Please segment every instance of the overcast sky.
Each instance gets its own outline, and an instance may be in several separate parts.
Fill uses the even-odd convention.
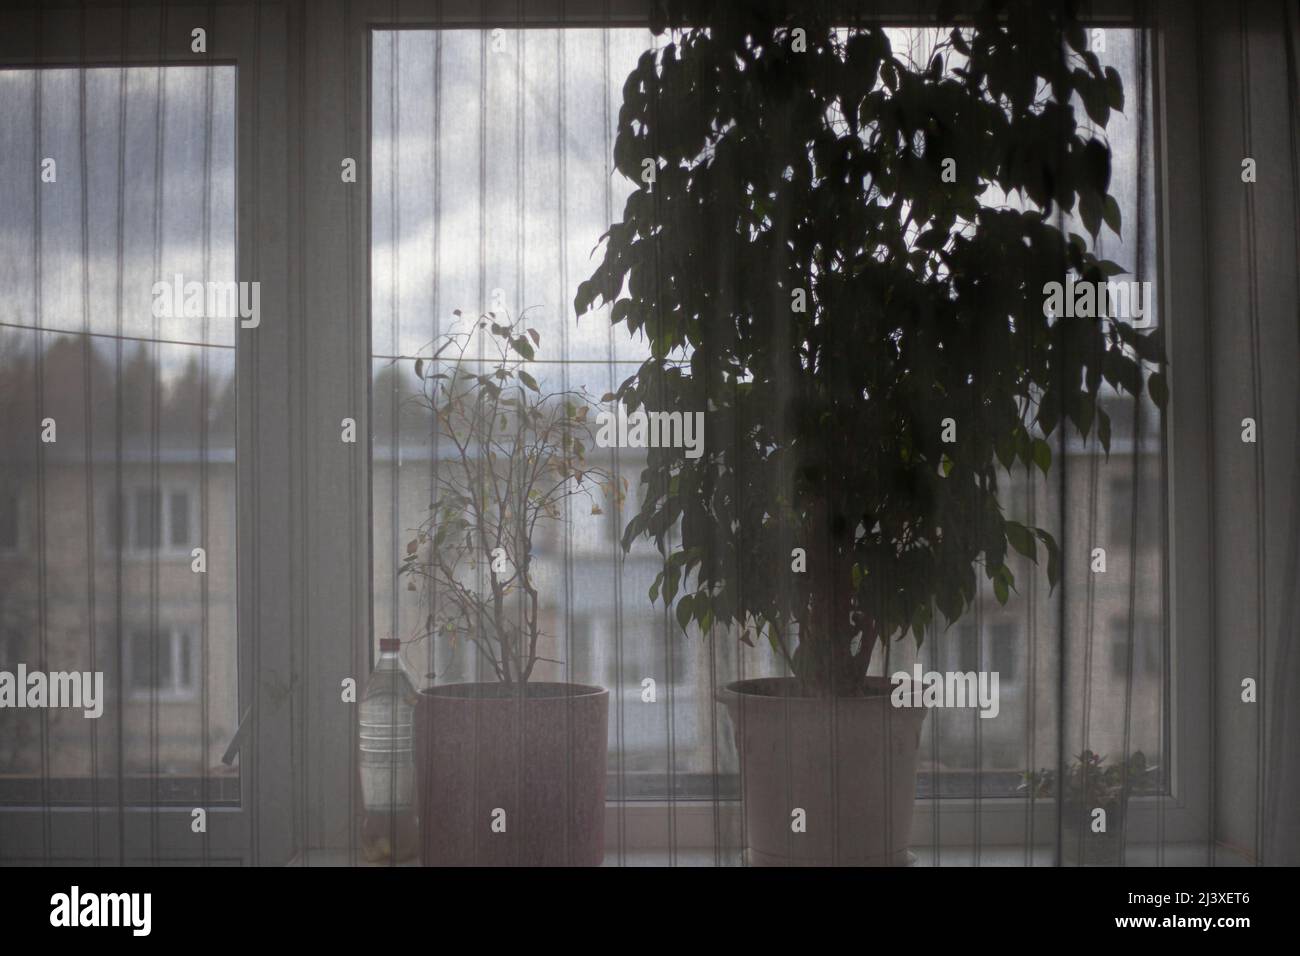
[[[656,38],[640,29],[535,30],[490,32],[471,30],[375,32],[372,67],[372,342],[376,356],[413,355],[452,323],[455,308],[470,315],[492,308],[494,289],[512,312],[530,306],[530,322],[544,337],[538,357],[620,362],[591,374],[591,387],[603,390],[612,377],[620,381],[648,354],[646,343],[608,325],[607,308],[577,321],[571,306],[577,286],[599,261],[598,238],[620,214],[632,184],[612,170],[611,154],[624,79]],[[157,276],[204,277],[206,192],[207,277],[227,281],[235,276],[235,66],[0,70],[0,323],[44,328],[80,332],[87,317],[92,331],[152,337],[199,342],[205,335],[201,319],[153,319],[151,289]],[[1127,116],[1111,120],[1116,191],[1128,231],[1136,215],[1136,130]],[[1110,29],[1103,61],[1119,67],[1131,104],[1137,97],[1131,37]],[[893,31],[896,51],[912,46],[923,61],[934,31]],[[1105,237],[1100,252],[1127,265],[1135,264],[1138,244]],[[234,322],[213,321],[206,341],[233,344]],[[57,183],[40,182],[41,158],[56,160]],[[0,348],[15,348],[13,334],[0,334]],[[1144,231],[1154,236],[1153,215]]]
[[[157,274],[204,278],[205,180],[207,193],[208,279],[235,279],[235,66],[176,66],[166,67],[17,70],[0,70],[0,315],[0,322],[31,326],[37,314],[46,329],[82,331],[88,314],[91,331],[112,335],[120,318],[124,335],[155,336],[151,290]],[[204,324],[194,319],[161,320],[162,338],[200,341]],[[212,322],[208,342],[233,344],[233,323]],[[41,159],[54,159],[57,182],[41,182]]]

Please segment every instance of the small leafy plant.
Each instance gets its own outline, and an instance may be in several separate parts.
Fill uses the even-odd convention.
[[[1107,763],[1107,757],[1086,749],[1079,754],[1065,771],[1064,784],[1059,793],[1062,799],[1062,828],[1069,838],[1061,841],[1065,862],[1098,865],[1118,865],[1123,862],[1124,852],[1125,813],[1128,800],[1132,796],[1157,792],[1160,782],[1158,767],[1149,764],[1143,751],[1135,751],[1125,760]],[[1038,798],[1053,798],[1058,796],[1057,772],[1043,768],[1025,773],[1021,789]],[[1103,809],[1104,817],[1094,813]]]
[[[481,316],[470,329],[450,333],[431,345],[433,353],[414,362],[422,393],[414,399],[433,413],[436,441],[435,491],[427,518],[414,530],[398,573],[410,577],[410,588],[422,587],[422,605],[428,609],[416,641],[442,634],[455,648],[463,638],[476,648],[500,682],[520,692],[544,657],[543,602],[534,570],[535,542],[546,527],[563,524],[573,499],[586,499],[592,513],[602,513],[596,496],[613,493],[611,474],[586,458],[593,441],[593,403],[583,390],[545,391],[525,366],[535,360],[541,334],[525,325],[526,314],[505,323],[490,313]]]
[[[1067,767],[1062,795],[1068,813],[1075,817],[1081,812],[1086,815],[1091,809],[1099,807],[1112,811],[1123,806],[1128,796],[1154,792],[1159,786],[1158,766],[1149,764],[1143,751],[1134,751],[1126,761],[1107,763],[1107,757],[1086,749]],[[1039,771],[1026,772],[1020,788],[1038,798],[1051,798],[1057,796],[1057,772],[1042,767]]]

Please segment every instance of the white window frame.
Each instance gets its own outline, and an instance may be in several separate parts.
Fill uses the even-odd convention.
[[[1186,533],[1204,522],[1206,489],[1197,464],[1204,461],[1203,436],[1198,435],[1197,391],[1192,385],[1174,389],[1164,424],[1169,538],[1165,621],[1170,640],[1170,713],[1172,766],[1166,795],[1130,798],[1127,829],[1135,834],[1160,832],[1163,844],[1196,844],[1208,832],[1205,751],[1207,717],[1188,688],[1207,687],[1209,632],[1205,607],[1210,584],[1204,575],[1208,546],[1203,535]],[[1207,320],[1196,291],[1176,286],[1170,281],[1187,257],[1196,254],[1197,231],[1171,222],[1185,214],[1186,197],[1199,191],[1194,165],[1171,161],[1169,157],[1196,154],[1195,93],[1196,40],[1173,0],[1158,0],[1156,6],[1156,26],[1151,60],[1157,202],[1157,282],[1161,316],[1177,316],[1177,325],[1166,330],[1172,368],[1202,368],[1195,360]],[[912,846],[927,850],[934,834],[940,833],[944,860],[976,863],[976,853],[1031,853],[1036,862],[1053,862],[1058,833],[1056,801],[1009,798],[916,799]],[[396,11],[386,0],[359,0],[347,29],[353,53],[367,67],[354,73],[354,127],[346,137],[363,143],[357,153],[369,157],[369,38],[372,30],[397,28],[561,26],[554,12],[520,21],[517,9],[484,15],[469,8],[438,14],[434,3],[409,2]],[[691,848],[716,851],[717,833],[733,824],[739,807],[710,801],[664,800],[612,803],[606,808],[609,832],[623,835],[623,849],[670,853]],[[610,3],[597,13],[571,13],[564,26],[624,26],[645,24],[640,6],[631,1]],[[355,291],[364,306],[354,319],[353,335],[367,344],[364,360],[369,361],[369,243],[365,234],[352,237],[361,283]],[[1093,4],[1093,22],[1099,26],[1131,26],[1133,5],[1123,0]],[[901,1],[895,14],[901,25],[916,15]],[[1181,97],[1174,111],[1162,100],[1169,90]],[[359,174],[369,195],[369,170]],[[368,366],[354,371],[368,378]]]
[[[296,301],[290,247],[304,238],[290,224],[290,205],[303,189],[285,161],[295,134],[288,119],[296,101],[285,93],[297,50],[289,44],[292,5],[284,0],[236,0],[216,5],[194,0],[178,3],[130,5],[58,3],[0,10],[0,68],[236,65],[236,129],[237,279],[261,282],[261,326],[237,331],[238,416],[236,466],[237,633],[240,730],[234,747],[240,772],[238,803],[209,806],[205,834],[193,832],[191,806],[115,804],[110,796],[95,806],[0,806],[0,839],[4,862],[71,865],[164,863],[279,864],[288,862],[305,837],[294,826],[292,750],[289,713],[300,690],[287,679],[296,647],[300,654],[305,627],[295,608],[305,604],[303,581],[292,574],[292,510],[284,499],[303,449],[303,405],[289,402],[285,383],[304,379],[304,361],[290,346],[307,321],[304,307]],[[207,30],[207,54],[193,53],[191,30],[198,25]],[[103,772],[104,792],[113,792],[111,771]],[[190,534],[202,534],[196,520]]]
[[[303,23],[300,6],[280,0],[235,0],[217,5],[196,3],[131,5],[125,32],[119,5],[60,3],[0,12],[0,66],[194,63],[189,30],[207,23],[211,61],[238,65],[238,278],[262,282],[262,327],[238,333],[238,625],[240,702],[247,710],[239,748],[241,805],[211,810],[207,836],[196,840],[185,807],[0,808],[0,841],[6,861],[87,862],[91,846],[147,847],[155,859],[287,862],[296,847],[355,846],[355,715],[339,701],[340,681],[365,675],[369,664],[371,508],[366,438],[351,446],[339,442],[337,426],[343,416],[368,423],[369,341],[369,37],[373,27],[501,27],[559,24],[559,8],[438,4],[430,0],[358,0],[312,4]],[[1201,247],[1197,36],[1174,0],[1157,0],[1153,86],[1160,314],[1178,317],[1169,327],[1171,406],[1165,420],[1169,562],[1166,626],[1172,636],[1170,793],[1131,802],[1128,821],[1133,832],[1160,832],[1165,843],[1200,841],[1209,828],[1207,719],[1199,691],[1224,676],[1209,673],[1211,631],[1206,443],[1195,375],[1205,364],[1206,303],[1199,283],[1173,284],[1171,276],[1199,274]],[[913,843],[921,848],[940,832],[944,859],[961,862],[963,845],[1037,853],[1056,844],[1055,806],[1051,801],[987,798],[917,800]],[[707,851],[738,808],[703,800],[610,804],[611,833],[624,835],[623,849],[668,852],[694,847]],[[647,5],[633,0],[565,6],[565,26],[642,25]],[[1093,3],[1098,25],[1124,26],[1130,3]],[[343,156],[358,160],[358,182],[341,184],[338,165]],[[41,59],[34,58],[35,16],[40,16]],[[46,813],[59,819],[47,829],[34,818]],[[165,8],[167,31],[160,37],[158,17]],[[898,0],[900,23],[912,5]],[[331,794],[320,806],[310,795]]]

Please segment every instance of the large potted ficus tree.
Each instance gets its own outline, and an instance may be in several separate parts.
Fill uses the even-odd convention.
[[[653,26],[669,42],[644,54],[625,83],[613,160],[638,187],[604,238],[603,258],[575,295],[576,312],[612,303],[612,320],[648,337],[652,357],[615,394],[628,407],[705,412],[704,454],[693,460],[670,448],[649,449],[640,508],[625,527],[624,548],[646,534],[665,557],[651,596],[673,605],[679,623],[769,641],[790,676],[735,682],[722,690],[737,734],[749,859],[756,863],[897,863],[907,858],[922,710],[890,707],[888,678],[867,675],[873,648],[958,620],[986,586],[1004,603],[1015,585],[1008,549],[1045,563],[1051,585],[1059,580],[1062,555],[1051,533],[1006,518],[998,499],[999,470],[1052,468],[1052,437],[1068,423],[1109,449],[1110,421],[1097,400],[1103,385],[1165,399],[1160,339],[1117,317],[1093,318],[1044,303],[1052,282],[1102,283],[1123,270],[1092,251],[1102,224],[1120,232],[1119,205],[1109,192],[1112,159],[1103,129],[1125,98],[1118,73],[1100,64],[1070,3],[992,2],[943,32],[924,63],[894,49],[886,28],[851,15],[705,0],[666,3]]]
[[[599,865],[603,859],[608,692],[599,687],[538,679],[537,668],[560,663],[548,622],[559,617],[547,604],[537,545],[546,536],[556,537],[572,506],[600,510],[598,498],[610,490],[608,474],[586,457],[593,444],[589,397],[577,390],[547,390],[528,370],[541,336],[523,320],[507,321],[489,313],[470,328],[448,334],[414,364],[423,403],[433,414],[437,464],[428,518],[414,530],[400,570],[422,594],[423,627],[415,639],[434,639],[478,657],[491,680],[434,685],[421,691],[414,721],[422,859],[428,865]]]

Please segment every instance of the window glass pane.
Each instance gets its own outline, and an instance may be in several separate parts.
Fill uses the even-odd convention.
[[[115,491],[109,494],[106,500],[105,539],[107,548],[115,550],[125,546],[124,534],[125,530],[126,512],[123,495]]]
[[[543,390],[585,389],[594,397],[617,388],[648,354],[646,341],[611,322],[608,306],[574,320],[575,291],[602,253],[592,247],[621,214],[633,184],[612,169],[612,149],[624,82],[639,56],[657,41],[645,30],[632,29],[410,30],[373,32],[372,91],[371,321],[373,402],[374,634],[410,639],[429,618],[428,598],[397,574],[416,529],[445,490],[444,470],[456,457],[451,443],[437,444],[435,417],[422,403],[417,357],[428,357],[427,343],[487,312],[513,317],[525,310],[541,341],[527,369]],[[579,508],[534,536],[533,551],[548,633],[546,679],[582,680],[610,689],[611,798],[689,792],[697,774],[726,794],[736,768],[728,724],[719,717],[713,690],[725,681],[785,672],[764,641],[750,648],[733,634],[685,635],[649,592],[664,561],[643,539],[624,555],[618,541],[635,507],[644,453],[625,447],[598,460],[629,483],[627,504],[595,515]],[[921,785],[943,795],[969,796],[978,777],[986,794],[1013,794],[1030,766],[1056,763],[1055,737],[1026,729],[1059,726],[1060,697],[1032,689],[1057,686],[1062,666],[1077,674],[1083,664],[1058,655],[1093,653],[1075,604],[1059,615],[1042,567],[1014,555],[1017,587],[1003,606],[981,572],[979,606],[953,628],[936,627],[918,653],[909,639],[891,644],[892,666],[1000,671],[1001,719],[973,722],[970,712],[935,714],[927,731]],[[1058,540],[1095,541],[1139,518],[1139,553],[1128,555],[1129,534],[1109,542],[1112,570],[1095,583],[1096,620],[1104,623],[1135,600],[1159,632],[1163,587],[1158,525],[1165,505],[1158,414],[1125,396],[1106,394],[1113,443],[1108,472],[1123,478],[1092,493],[1095,444],[1071,442],[1056,461],[1072,478],[1068,502],[1038,474],[999,474],[999,497],[1007,517],[1053,531]],[[1152,152],[1140,124],[1145,105],[1112,118],[1105,132],[1114,154],[1111,190],[1120,205],[1125,241],[1104,232],[1095,251],[1154,281],[1154,191],[1138,187],[1153,180]],[[1157,754],[1165,744],[1156,714],[1167,705],[1158,666],[1130,689],[1146,712],[1132,717],[1132,739],[1123,732],[1125,682],[1099,681],[1068,701],[1070,722],[1087,718],[1094,750],[1117,751],[1125,744]],[[445,639],[422,640],[407,654],[414,671],[448,682],[490,678],[471,648]],[[1115,67],[1130,98],[1144,89],[1132,32],[1098,29],[1105,42],[1104,65]],[[889,33],[895,51],[923,63],[947,30],[900,28]],[[659,707],[643,706],[642,680],[656,679]],[[990,205],[1024,205],[992,187],[985,198]],[[1061,228],[1082,233],[1077,217],[1066,214]],[[1150,325],[1161,322],[1149,300]]]
[[[103,714],[94,720],[75,708],[0,709],[0,804],[78,804],[110,792],[121,775],[128,803],[197,802],[203,775],[219,802],[238,794],[238,771],[219,760],[237,725],[235,378],[236,320],[206,306],[200,316],[154,306],[167,298],[154,285],[233,283],[236,271],[236,68],[229,65],[0,69],[0,263],[0,420],[15,426],[0,428],[0,490],[16,491],[25,512],[18,526],[28,540],[17,556],[0,547],[0,629],[25,634],[19,664],[102,675]],[[179,626],[194,634],[187,664],[168,635]],[[30,427],[48,417],[57,421],[57,441],[44,445]],[[207,574],[190,571],[190,544],[207,547]],[[42,184],[38,163],[45,156],[57,158],[57,181]],[[193,693],[177,696],[177,668],[186,669]],[[195,663],[202,652],[209,663],[201,686]],[[0,538],[8,519],[0,505]]]
[[[992,659],[990,669],[998,672],[1000,682],[1015,682],[1018,677],[1017,657],[1019,644],[1019,636],[1014,625],[1004,623],[995,625],[992,629]]]
[[[174,547],[183,547],[189,543],[189,496],[183,492],[173,492],[170,497],[171,506],[170,519],[170,544]]]
[[[158,668],[154,651],[155,643],[148,631],[136,631],[131,635],[130,666],[132,688],[137,691],[148,691],[156,688]]]
[[[135,499],[135,521],[134,544],[137,549],[155,548],[159,545],[161,524],[161,495],[156,491],[138,490]]]
[[[194,683],[192,665],[193,650],[190,635],[183,631],[176,631],[178,659],[176,686],[178,692],[187,693],[193,690]]]
[[[0,490],[0,549],[16,549],[18,545],[18,505],[16,493],[11,490]]]

